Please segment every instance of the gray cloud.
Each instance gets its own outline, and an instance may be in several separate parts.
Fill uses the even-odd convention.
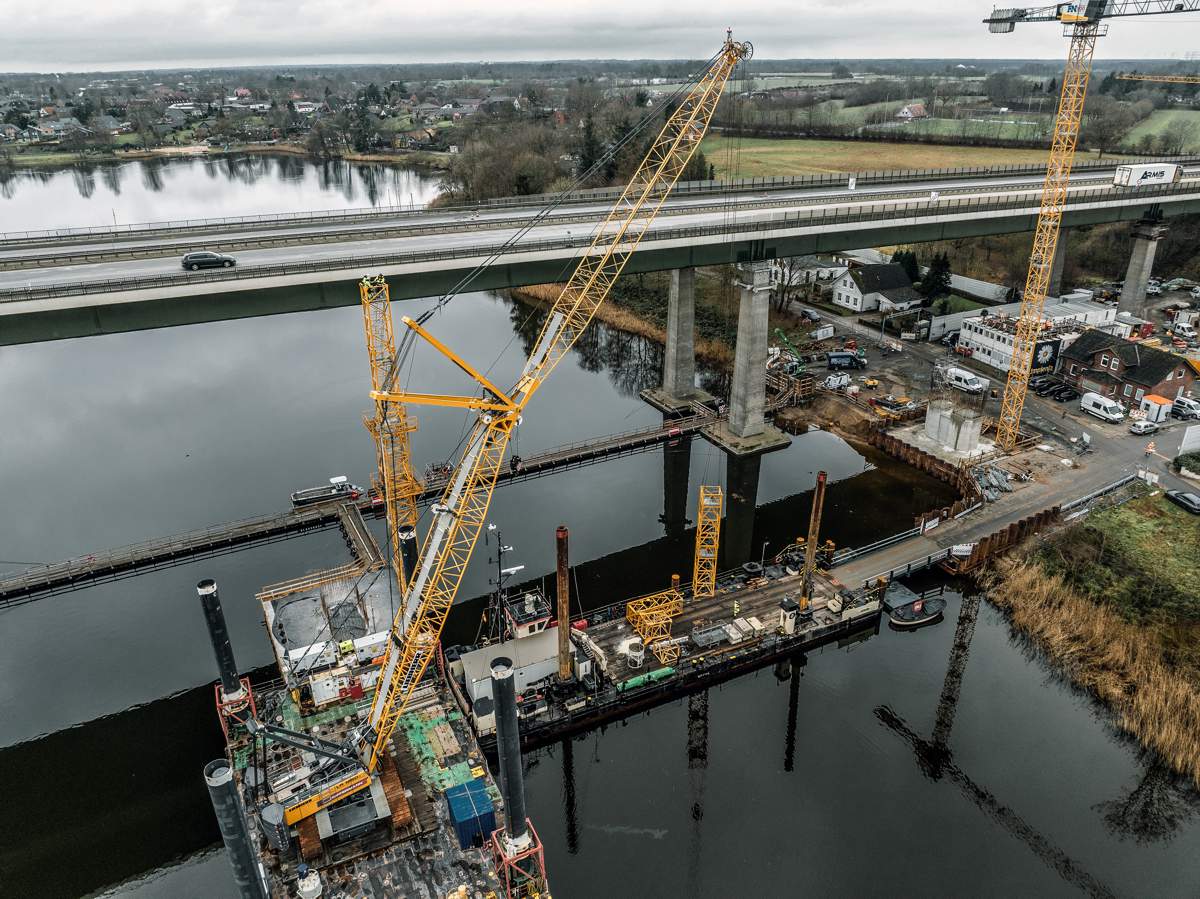
[[[715,49],[727,24],[756,45],[759,58],[970,57],[1062,57],[1066,45],[1059,29],[1051,24],[1025,26],[1012,35],[990,35],[980,21],[993,4],[974,0],[931,0],[902,7],[884,0],[733,3],[728,0],[698,4],[657,0],[612,0],[602,5],[543,0],[449,0],[443,4],[346,2],[342,0],[81,0],[0,0],[0,70],[41,71],[188,66],[362,62],[404,62],[584,58],[705,58]],[[1116,21],[1097,53],[1112,58],[1180,56],[1193,48],[1198,14]]]

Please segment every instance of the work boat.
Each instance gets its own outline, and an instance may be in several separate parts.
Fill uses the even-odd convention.
[[[338,476],[330,479],[329,485],[305,489],[291,493],[292,504],[296,507],[344,499],[357,500],[362,494],[362,489],[356,485],[349,483],[347,476]]]

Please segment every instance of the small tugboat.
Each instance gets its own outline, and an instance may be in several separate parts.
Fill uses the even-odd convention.
[[[337,476],[330,479],[328,486],[309,488],[292,493],[291,497],[294,508],[319,503],[346,499],[357,500],[362,494],[362,489],[356,485],[349,483],[347,476]]]
[[[892,626],[897,629],[908,630],[916,629],[941,620],[947,604],[945,599],[938,597],[920,598],[890,610],[889,619]]]

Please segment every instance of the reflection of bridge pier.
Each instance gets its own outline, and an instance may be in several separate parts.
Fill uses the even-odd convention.
[[[753,540],[761,460],[761,455],[741,456],[731,454],[726,457],[726,515],[722,530],[722,560],[719,567],[723,570],[734,568],[752,560],[757,561],[759,557],[754,553]]]
[[[684,434],[666,443],[663,448],[663,466],[664,476],[663,499],[663,512],[660,518],[667,536],[677,536],[683,534],[689,523],[687,516],[687,509],[690,481],[690,463],[692,440],[691,434]]]
[[[709,696],[707,690],[689,695],[687,706],[687,746],[689,785],[692,802],[691,813],[692,822],[688,853],[688,882],[683,895],[698,896],[703,893],[699,879],[702,850],[702,822],[704,815],[704,796],[708,757],[709,717]]]

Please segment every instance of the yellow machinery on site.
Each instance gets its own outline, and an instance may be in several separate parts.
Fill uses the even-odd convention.
[[[285,805],[285,820],[290,826],[367,787],[379,770],[398,721],[436,651],[440,635],[482,527],[507,446],[529,401],[583,332],[648,229],[706,133],[724,87],[738,63],[751,57],[752,47],[729,36],[670,114],[644,159],[603,222],[550,311],[519,378],[509,390],[501,389],[410,318],[401,319],[414,337],[425,341],[474,380],[482,396],[450,396],[415,393],[400,389],[386,285],[379,279],[368,279],[361,287],[376,413],[367,423],[375,436],[397,578],[405,577],[398,548],[400,531],[415,522],[418,486],[412,471],[408,436],[414,428],[403,408],[408,403],[474,410],[477,417],[440,500],[431,507],[431,520],[392,628],[367,722],[358,728],[337,753],[322,746],[323,766]]]
[[[1013,451],[1019,440],[1020,424],[1030,376],[1036,339],[1042,328],[1042,316],[1070,184],[1070,174],[1079,136],[1096,40],[1106,33],[1108,18],[1197,11],[1200,7],[1200,0],[1084,0],[1030,8],[997,8],[985,22],[993,33],[1011,33],[1019,22],[1062,22],[1071,40],[1062,85],[1036,229],[1013,347],[1013,352],[997,428],[997,440],[1005,450]]]

